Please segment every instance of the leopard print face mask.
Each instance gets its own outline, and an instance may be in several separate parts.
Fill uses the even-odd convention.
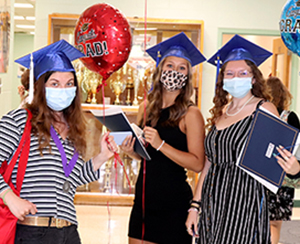
[[[164,87],[167,91],[175,91],[180,89],[184,86],[185,86],[187,78],[187,75],[185,75],[179,72],[171,70],[166,70],[162,72],[160,80]]]

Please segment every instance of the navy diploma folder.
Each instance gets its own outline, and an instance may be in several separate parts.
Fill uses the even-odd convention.
[[[248,137],[246,141],[243,149],[237,161],[237,165],[240,167],[273,192],[276,193],[278,189],[281,185],[285,176],[285,173],[278,163],[276,158],[273,155],[273,153],[277,154],[279,152],[275,149],[280,145],[286,147],[293,155],[297,151],[299,144],[299,130],[288,124],[269,112],[269,111],[263,108],[257,109],[252,122]]]
[[[137,132],[133,128],[129,122],[126,116],[120,107],[108,107],[110,108],[105,108],[104,112],[104,114],[102,110],[90,110],[98,120],[112,132],[131,131],[133,135],[136,139],[134,146],[134,151],[147,160],[151,160],[151,159],[145,148],[141,142],[138,138]]]

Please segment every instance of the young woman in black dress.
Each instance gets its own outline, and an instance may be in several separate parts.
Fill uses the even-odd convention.
[[[144,103],[141,104],[138,114],[138,124],[143,128],[145,140],[148,145],[146,149],[152,159],[144,163],[142,160],[136,187],[134,205],[131,213],[129,227],[129,244],[143,244],[157,243],[161,244],[168,243],[176,244],[191,243],[192,239],[186,232],[185,221],[188,213],[189,203],[192,198],[192,190],[187,182],[186,169],[198,172],[202,170],[204,162],[204,139],[205,135],[204,122],[201,112],[190,99],[193,93],[192,76],[192,66],[196,65],[205,60],[199,51],[183,33],[181,33],[146,51],[157,61],[158,65],[153,76],[153,89],[148,96],[146,103],[146,121],[144,126]],[[133,150],[134,139],[129,137],[123,141],[121,148],[133,158],[141,159]]]

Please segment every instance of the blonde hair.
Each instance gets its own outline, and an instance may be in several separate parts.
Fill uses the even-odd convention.
[[[162,105],[162,101],[163,85],[160,81],[163,66],[166,59],[165,57],[159,64],[155,70],[153,76],[153,89],[149,94],[147,100],[148,100],[146,110],[146,124],[150,123],[153,128],[156,125],[161,113]],[[186,114],[188,108],[192,103],[190,99],[193,93],[192,74],[192,69],[191,65],[188,61],[188,79],[185,86],[181,88],[179,95],[176,97],[174,105],[170,109],[170,114],[169,118],[164,125],[177,126],[182,117]],[[139,123],[141,126],[143,123],[143,119],[142,117]]]

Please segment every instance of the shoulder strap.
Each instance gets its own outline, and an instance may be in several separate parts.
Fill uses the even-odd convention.
[[[22,136],[18,147],[14,153],[14,154],[8,166],[3,175],[4,181],[8,183],[10,181],[12,172],[15,165],[20,154],[19,166],[18,168],[17,179],[17,187],[16,189],[19,193],[21,189],[27,164],[30,146],[30,142],[31,122],[32,115],[31,113],[27,108],[28,116],[25,126],[24,131]]]
[[[264,102],[265,104],[265,100],[263,99],[259,101],[256,107],[257,110]]]
[[[283,121],[287,122],[289,114],[291,113],[291,111],[285,110],[284,109],[280,115],[280,117]]]

